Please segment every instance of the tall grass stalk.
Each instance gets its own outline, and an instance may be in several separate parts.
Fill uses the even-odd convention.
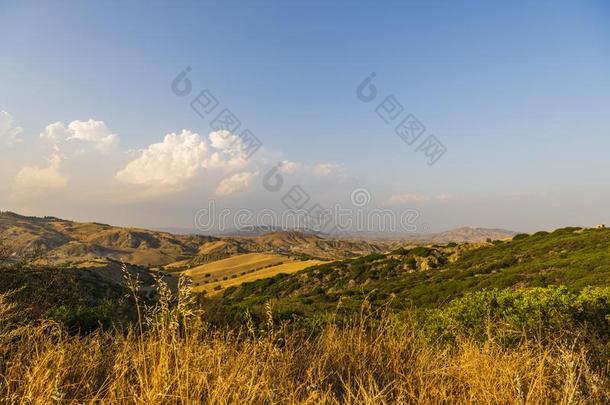
[[[163,281],[159,280],[159,298],[156,305],[147,308],[136,302],[139,317],[137,327],[124,331],[98,331],[85,336],[70,334],[58,323],[47,321],[19,326],[0,327],[0,397],[3,403],[124,404],[172,404],[227,403],[250,404],[280,403],[327,404],[427,403],[544,404],[607,403],[609,390],[608,367],[593,367],[589,353],[580,345],[540,344],[526,339],[515,347],[504,347],[491,340],[482,343],[463,338],[451,344],[432,343],[422,338],[414,323],[385,314],[373,314],[366,308],[348,324],[327,323],[316,335],[274,324],[272,304],[267,305],[266,332],[260,334],[251,324],[242,330],[215,329],[205,323],[206,316],[195,306],[187,281],[182,281],[176,302]],[[0,326],[14,309],[0,296]]]

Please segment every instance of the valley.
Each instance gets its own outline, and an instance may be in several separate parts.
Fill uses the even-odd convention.
[[[567,354],[578,369],[588,370],[586,377],[568,369],[566,376],[598,403],[605,401],[610,382],[605,373],[610,332],[610,229],[570,227],[528,234],[481,228],[463,228],[428,236],[381,239],[341,239],[291,230],[236,236],[176,235],[165,232],[0,213],[0,343],[18,353],[20,361],[10,363],[13,352],[0,353],[0,373],[17,386],[54,386],[45,376],[29,377],[31,370],[42,368],[62,382],[63,390],[72,398],[112,397],[116,391],[146,386],[143,381],[135,385],[121,376],[136,376],[129,370],[164,375],[155,385],[178,387],[177,376],[186,383],[183,397],[207,398],[211,391],[201,388],[200,380],[219,381],[209,370],[236,376],[220,385],[239,393],[243,372],[251,373],[268,386],[293,385],[300,402],[311,403],[308,392],[298,388],[302,381],[340,387],[361,386],[357,383],[334,381],[337,374],[347,381],[351,373],[395,381],[402,387],[432,398],[469,398],[473,389],[461,389],[463,380],[477,388],[482,370],[487,367],[493,381],[511,386],[518,375],[539,398],[559,398],[567,380],[557,375],[557,365]],[[118,386],[89,382],[71,386],[69,370],[79,369],[86,375],[99,373]],[[256,389],[248,389],[235,398],[272,398]],[[383,394],[385,399],[404,398],[401,387]],[[303,372],[302,368],[325,371],[322,376]],[[289,370],[294,377],[272,373],[274,369]],[[326,393],[327,398],[345,398],[345,394]],[[0,386],[0,392],[10,396],[12,388]],[[42,366],[38,351],[51,363]],[[502,396],[511,395],[512,388],[506,388]],[[478,398],[495,398],[490,394],[480,394]],[[416,380],[425,387],[409,385]],[[51,394],[41,393],[36,396],[50,398]],[[221,390],[222,399],[231,395]]]

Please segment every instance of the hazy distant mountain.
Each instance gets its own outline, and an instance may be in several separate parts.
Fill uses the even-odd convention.
[[[45,252],[45,256],[52,261],[70,261],[106,258],[125,261],[133,264],[162,265],[196,254],[201,245],[214,239],[208,236],[196,235],[175,235],[168,233],[135,228],[121,228],[99,223],[81,223],[50,217],[28,217],[9,212],[0,212],[0,238],[6,241],[18,252]]]
[[[310,228],[286,228],[278,226],[262,225],[258,226],[249,226],[224,230],[212,230],[205,232],[195,228],[179,228],[173,227],[155,228],[159,231],[182,235],[192,234],[193,235],[199,235],[203,234],[218,237],[230,237],[253,236],[261,236],[268,233],[288,231],[294,231],[309,234],[324,236],[325,234]]]
[[[382,232],[369,231],[363,232],[348,232],[340,236],[345,239],[357,239],[377,241],[400,241],[412,243],[445,243],[454,242],[459,243],[468,242],[472,243],[477,242],[484,242],[489,238],[493,240],[510,238],[518,233],[516,232],[502,229],[475,227],[463,227],[436,233],[414,233]]]
[[[218,237],[190,234],[184,235],[134,228],[126,228],[97,223],[81,223],[50,217],[28,217],[9,212],[0,212],[0,238],[12,246],[17,253],[44,252],[46,259],[52,262],[77,262],[108,259],[119,260],[138,265],[159,266],[179,261],[191,261],[195,264],[218,260],[237,254],[251,252],[270,252],[287,255],[295,255],[329,259],[351,257],[381,251],[387,248],[386,244],[363,241],[337,240],[306,232],[296,231],[276,231],[263,233],[264,229],[255,229],[244,235]]]
[[[315,235],[324,236],[325,234],[310,228],[286,228],[278,226],[249,226],[238,229],[232,229],[213,234],[219,236],[261,236],[266,234],[284,232],[296,232],[309,235]]]
[[[504,239],[514,236],[517,232],[503,229],[476,227],[462,227],[436,233],[419,233],[364,231],[347,231],[339,235],[331,235],[308,228],[301,228],[287,229],[276,226],[254,226],[235,229],[221,231],[212,231],[208,234],[217,237],[244,237],[261,236],[269,233],[282,232],[299,232],[304,234],[315,235],[325,238],[333,239],[348,240],[391,241],[401,241],[417,243],[445,243],[454,242],[458,243],[467,242],[484,242],[489,238],[493,240]],[[158,230],[180,235],[201,235],[201,231],[191,228],[161,228]]]
[[[460,243],[465,242],[482,242],[488,239],[499,240],[510,238],[517,234],[517,232],[501,229],[473,227],[463,227],[454,229],[430,235],[429,234],[430,239],[429,240],[435,243],[443,243],[456,242]]]

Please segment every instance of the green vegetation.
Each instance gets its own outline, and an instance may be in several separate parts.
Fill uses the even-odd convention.
[[[561,228],[551,233],[541,232],[531,235],[517,235],[513,241],[498,243],[470,250],[458,247],[419,247],[412,249],[398,249],[388,254],[377,254],[314,266],[292,275],[281,275],[245,284],[224,294],[224,302],[235,316],[247,309],[262,312],[262,304],[273,299],[278,309],[294,317],[307,316],[333,309],[338,305],[350,309],[358,309],[365,299],[377,308],[388,303],[393,312],[411,308],[437,308],[470,292],[495,289],[564,286],[571,292],[577,292],[588,286],[610,286],[610,230],[604,229]]]
[[[0,396],[8,398],[33,398],[42,403],[56,402],[59,392],[63,402],[84,403],[92,399],[115,403],[117,398],[146,398],[142,402],[158,402],[159,392],[175,393],[198,404],[231,397],[235,403],[504,403],[608,403],[610,344],[610,231],[564,228],[551,233],[540,232],[510,241],[491,241],[480,247],[464,244],[422,246],[312,266],[292,274],[282,274],[237,286],[217,285],[205,294],[196,295],[183,278],[173,291],[162,274],[153,277],[157,285],[143,285],[123,265],[125,285],[111,284],[92,271],[11,264],[0,265],[0,347],[0,380]],[[212,290],[223,296],[210,297]]]
[[[116,325],[119,320],[117,316],[117,303],[110,300],[105,300],[102,304],[89,307],[82,305],[69,306],[67,305],[62,305],[50,311],[49,317],[63,323],[69,331],[82,334],[90,333],[98,329],[107,330]]]
[[[527,290],[485,290],[467,294],[463,297],[452,301],[442,309],[427,309],[419,312],[419,325],[432,340],[442,339],[452,341],[459,337],[466,336],[480,342],[491,339],[504,345],[515,345],[525,338],[534,339],[538,341],[547,341],[561,335],[569,335],[573,339],[577,338],[576,330],[579,334],[587,330],[586,334],[607,342],[610,338],[610,287],[588,287],[578,292],[573,292],[565,287],[553,287],[543,288],[539,287]]]

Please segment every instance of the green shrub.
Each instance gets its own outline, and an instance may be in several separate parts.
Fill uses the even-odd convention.
[[[536,237],[549,235],[549,232],[545,231],[539,231],[535,233],[532,236]]]
[[[433,249],[421,246],[419,246],[412,249],[411,249],[410,253],[415,256],[426,257],[432,255],[435,250]]]
[[[90,333],[99,328],[108,329],[121,318],[117,316],[116,306],[111,300],[107,300],[99,305],[91,307],[80,305],[69,306],[63,305],[54,309],[50,313],[50,317],[64,324],[72,332],[86,334]]]
[[[506,343],[515,343],[524,337],[535,337],[543,340],[558,336],[567,331],[577,333],[586,330],[604,339],[610,338],[610,287],[585,288],[577,294],[562,286],[554,287],[534,288],[527,290],[486,290],[467,294],[461,298],[455,299],[442,309],[425,310],[420,313],[420,321],[428,336],[434,339],[453,340],[461,336],[473,338],[479,341],[484,341],[490,338]]]

